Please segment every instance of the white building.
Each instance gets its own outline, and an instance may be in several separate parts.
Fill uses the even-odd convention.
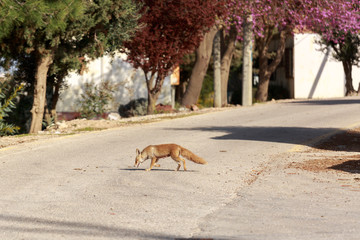
[[[79,108],[77,101],[83,91],[84,83],[93,81],[96,85],[102,81],[109,80],[113,83],[118,84],[118,90],[115,94],[115,102],[110,106],[112,111],[117,112],[120,105],[125,104],[132,100],[143,98],[147,99],[147,91],[145,79],[143,71],[140,69],[135,69],[128,63],[124,61],[125,57],[126,56],[118,54],[112,60],[110,56],[105,56],[89,63],[87,67],[89,69],[81,75],[76,73],[69,74],[71,75],[65,79],[68,86],[66,90],[62,91],[56,108],[58,113],[65,112],[71,113],[72,112],[77,112]],[[166,77],[157,103],[167,104],[171,104],[171,90],[170,79]]]
[[[320,38],[315,34],[307,33],[305,34],[294,34],[294,36],[288,39],[283,60],[273,77],[273,81],[271,84],[281,85],[289,90],[290,98],[300,99],[307,98],[323,98],[344,97],[346,92],[345,83],[345,75],[342,64],[341,62],[335,60],[332,56],[331,49],[326,52],[320,51],[320,47],[317,42]],[[360,81],[360,68],[353,65],[352,77],[353,75],[353,85],[356,91]]]

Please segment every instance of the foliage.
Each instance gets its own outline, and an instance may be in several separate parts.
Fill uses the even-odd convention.
[[[20,22],[22,17],[19,16],[19,8],[18,8],[13,0],[4,0],[0,1],[0,39],[8,35],[11,30],[15,22],[14,19],[20,18]]]
[[[40,0],[18,1],[2,0],[0,4],[0,52],[0,66],[9,67],[15,64],[18,66],[19,76],[23,77],[33,86],[49,81],[51,89],[56,97],[65,76],[72,70],[84,70],[87,62],[106,53],[112,53],[137,30],[138,6],[131,0],[108,0],[98,1],[76,0],[58,0],[52,1]],[[34,90],[33,116],[32,120],[37,122],[42,120],[42,116],[34,118],[35,112],[41,115],[45,98],[38,96],[39,91]],[[40,63],[48,56],[48,65],[40,67]],[[33,64],[32,68],[26,67]],[[51,101],[54,105],[57,101]]]
[[[213,107],[214,99],[214,77],[213,68],[211,67],[209,67],[206,75],[205,75],[201,90],[200,95],[198,101],[199,104],[204,107]]]
[[[332,55],[335,60],[342,62],[343,67],[346,81],[345,85],[346,89],[346,95],[350,95],[357,94],[353,86],[352,71],[352,66],[358,66],[360,62],[360,53],[359,49],[360,45],[360,38],[358,34],[354,34],[349,31],[349,32],[338,31],[334,31],[332,39],[327,39],[323,37],[318,42],[320,45],[323,52],[329,51],[329,46],[333,50]]]
[[[83,7],[81,0],[48,1],[42,0],[31,0],[27,1],[21,1],[5,2],[12,5],[4,7],[16,7],[18,11],[12,23],[12,27],[5,36],[2,36],[0,47],[0,52],[3,60],[1,66],[8,67],[27,59],[32,59],[34,63],[35,67],[33,71],[33,102],[30,132],[35,133],[41,129],[45,103],[46,78],[49,66],[54,60],[54,52],[59,44],[61,34],[66,30],[67,24],[70,20],[76,19],[81,16]]]
[[[147,104],[147,100],[143,98],[139,98],[139,99],[132,100],[128,102],[128,103],[124,105],[120,105],[118,111],[121,117],[123,117],[128,118],[126,117],[141,116],[146,115]]]
[[[83,9],[81,0],[48,1],[47,1],[41,0],[20,1],[7,1],[3,3],[5,8],[11,9],[15,8],[17,9],[15,18],[12,19],[11,26],[10,30],[7,30],[8,34],[3,36],[2,45],[2,54],[9,53],[13,55],[6,55],[10,60],[14,58],[16,54],[26,53],[28,54],[34,51],[40,46],[46,49],[52,47],[56,47],[59,43],[59,35],[65,31],[69,21],[79,18],[82,14]]]
[[[282,86],[269,84],[269,89],[268,100],[276,99],[288,99],[290,95],[288,90],[284,87]]]
[[[144,5],[141,12],[142,16],[139,21],[144,27],[129,41],[124,44],[126,48],[122,51],[128,55],[127,61],[131,63],[136,68],[140,68],[144,71],[149,95],[151,98],[156,98],[161,89],[164,79],[176,65],[180,63],[184,55],[193,51],[198,45],[202,39],[203,35],[215,22],[216,16],[222,15],[225,10],[225,4],[226,0],[192,0],[176,1],[160,0],[156,1],[148,0],[143,0]],[[148,113],[152,113],[150,109],[155,102],[149,103]]]
[[[139,7],[130,0],[116,0],[94,1],[77,0],[55,1],[31,0],[21,4],[16,4],[12,1],[8,1],[18,9],[18,15],[25,16],[16,21],[13,19],[13,27],[6,37],[2,41],[2,56],[17,61],[30,62],[37,59],[29,59],[37,46],[42,45],[45,50],[51,47],[54,54],[54,60],[49,72],[49,77],[57,78],[61,78],[66,75],[69,71],[74,70],[80,71],[84,69],[84,65],[92,59],[96,58],[106,53],[111,53],[121,46],[122,41],[129,39],[136,30],[138,17],[137,12]],[[7,6],[7,0],[3,5]],[[13,8],[13,6],[8,6],[8,8]],[[11,56],[6,56],[7,52]]]
[[[86,66],[89,61],[105,54],[113,54],[121,46],[123,41],[129,39],[137,29],[137,21],[139,17],[137,12],[139,7],[131,0],[109,0],[105,1],[100,1],[88,2],[85,8],[83,17],[74,22],[69,23],[67,32],[61,41],[56,51],[53,63],[50,67],[47,80],[48,86],[48,108],[51,113],[51,117],[56,118],[56,104],[60,94],[59,92],[66,87],[65,78],[70,72],[75,70],[81,74],[87,69]],[[78,41],[73,41],[75,36]]]
[[[331,46],[334,51],[333,55],[334,59],[338,60],[339,61],[348,61],[353,65],[358,65],[360,61],[360,53],[359,49],[360,43],[360,38],[358,34],[352,34],[349,32],[345,33],[339,33],[336,35],[340,36],[336,39],[342,39],[342,41],[327,40],[323,38],[322,38],[320,42],[319,42],[322,47],[322,51],[323,50],[327,49],[328,46]]]
[[[114,93],[118,85],[112,83],[108,80],[104,81],[97,85],[93,82],[85,82],[83,92],[80,96],[80,99],[78,100],[78,104],[80,107],[79,111],[82,117],[89,119],[91,119],[104,116],[102,115],[110,110],[109,109],[108,105],[113,101],[114,97],[113,93]]]
[[[246,0],[234,1],[229,2],[229,8],[228,17],[226,20],[227,25],[235,24],[241,33],[244,16],[252,15],[254,32],[257,36],[264,37],[264,32],[269,25],[273,26],[280,30],[285,28],[289,28],[293,31],[312,31],[320,33],[327,39],[332,39],[333,35],[333,31],[339,29],[349,31],[355,33],[360,29],[359,22],[360,17],[357,9],[353,7],[358,5],[358,0],[343,0],[325,1],[319,0],[315,1],[311,0],[256,0],[250,1]]]
[[[15,104],[14,101],[19,95],[23,87],[23,85],[18,85],[20,86],[16,87],[11,91],[11,88],[6,81],[2,83],[0,83],[0,136],[11,135],[18,133],[20,129],[20,128],[12,124],[7,123],[5,120],[6,117],[8,117],[10,112],[15,108]]]
[[[85,132],[94,131],[98,131],[103,130],[103,128],[89,127],[83,127],[85,128],[76,129],[77,132]]]

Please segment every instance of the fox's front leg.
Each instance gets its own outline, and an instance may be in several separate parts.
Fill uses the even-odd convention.
[[[156,156],[155,158],[154,156],[151,160],[151,163],[149,168],[147,169],[146,170],[146,171],[150,171],[154,166],[157,160]]]

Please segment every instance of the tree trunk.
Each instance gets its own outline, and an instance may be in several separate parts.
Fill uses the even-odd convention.
[[[269,46],[273,37],[273,33],[274,29],[270,28],[265,30],[265,36],[262,38],[257,38],[257,42],[259,50],[259,85],[256,93],[255,98],[258,102],[263,102],[267,101],[268,95],[268,90],[271,74],[274,73],[282,58],[285,51],[286,43],[286,39],[288,31],[286,29],[279,32],[278,48],[276,52],[275,57],[269,65],[269,54],[268,52]]]
[[[221,104],[222,106],[227,105],[227,93],[228,83],[230,68],[232,60],[235,50],[235,46],[237,38],[237,32],[236,27],[232,26],[229,31],[229,35],[224,38],[222,42],[222,49],[221,70]]]
[[[153,93],[149,92],[148,95],[148,100],[147,113],[148,115],[153,114],[154,114],[155,108],[156,108],[156,104],[158,97],[160,93],[161,92]]]
[[[211,56],[214,36],[218,30],[216,26],[213,26],[208,33],[205,34],[203,40],[195,51],[196,55],[196,61],[192,71],[188,85],[186,91],[182,100],[182,105],[189,106],[197,103],[201,91],[203,80],[206,74]]]
[[[263,102],[267,101],[268,95],[268,88],[270,80],[271,74],[268,70],[268,58],[262,54],[259,54],[259,82],[258,89],[257,89],[255,97],[256,101]]]
[[[346,96],[351,96],[355,94],[356,92],[353,86],[352,71],[352,66],[351,62],[343,61],[342,62],[345,75],[346,83],[345,82],[346,92]]]
[[[38,49],[37,67],[35,75],[34,92],[33,106],[31,111],[32,115],[31,125],[29,133],[36,133],[42,130],[42,123],[44,115],[46,96],[46,85],[47,75],[49,67],[53,60],[53,55],[44,51],[39,51]]]
[[[161,88],[163,84],[165,77],[166,76],[162,77],[156,76],[156,74],[155,73],[151,73],[150,79],[148,76],[146,72],[144,72],[146,80],[146,82],[148,93],[148,99],[147,114],[149,115],[154,113],[156,103],[161,91]]]

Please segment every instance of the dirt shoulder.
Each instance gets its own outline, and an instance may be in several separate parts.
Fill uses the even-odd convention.
[[[350,192],[360,192],[360,128],[355,128],[335,135],[317,144],[302,151],[287,153],[286,159],[291,159],[292,162],[288,162],[284,170],[289,175],[302,175],[314,179],[311,181],[321,183],[324,188],[328,187],[330,189],[341,189],[345,195],[345,193],[352,196]]]
[[[317,172],[328,172],[339,171],[351,173],[360,173],[360,128],[354,128],[335,135],[315,145],[311,148],[303,152],[308,155],[309,159],[305,160],[302,162],[295,162],[289,165],[289,168],[295,168],[308,171]]]

